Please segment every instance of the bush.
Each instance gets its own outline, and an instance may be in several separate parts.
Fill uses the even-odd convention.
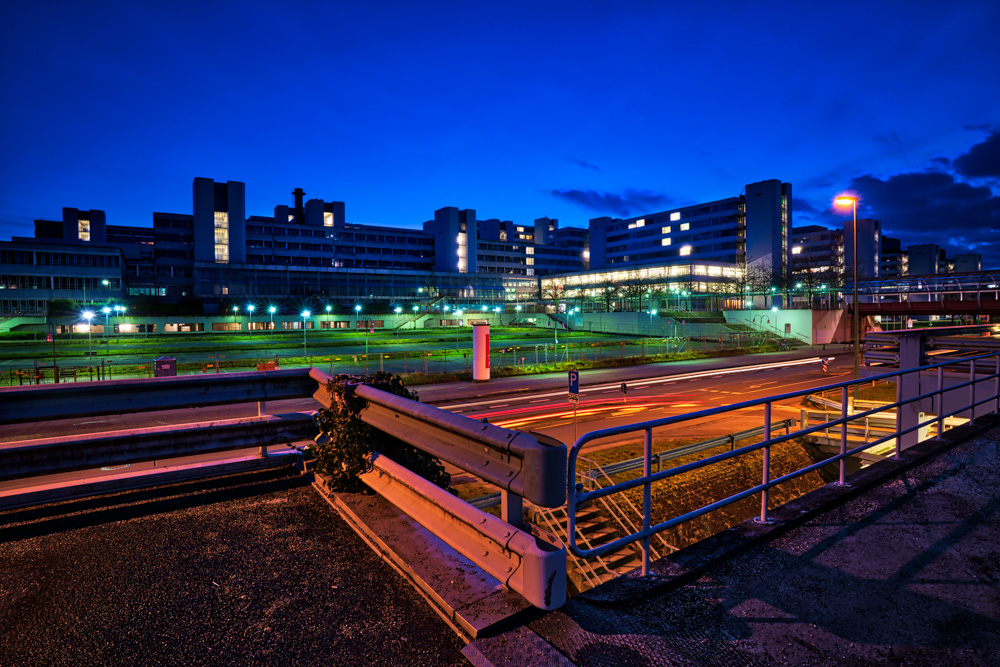
[[[365,401],[355,395],[354,388],[362,384],[411,400],[418,400],[417,395],[405,388],[400,377],[387,372],[380,371],[368,376],[337,375],[328,382],[327,389],[331,398],[331,407],[318,412],[315,419],[320,431],[315,449],[317,471],[328,477],[331,488],[344,491],[359,491],[368,489],[357,479],[357,473],[365,470],[369,463],[367,457],[372,451],[376,451],[440,487],[450,491],[450,475],[436,458],[361,421],[358,415],[365,406]]]

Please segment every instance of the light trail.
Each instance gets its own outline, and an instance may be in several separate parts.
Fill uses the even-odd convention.
[[[677,381],[716,377],[734,374],[765,370],[781,369],[820,363],[822,358],[816,357],[805,359],[737,367],[726,369],[717,369],[683,374],[664,376],[642,380],[627,381],[629,388],[643,387]],[[511,396],[505,399],[511,401],[527,401],[535,399],[565,396],[565,390],[541,394],[533,393],[522,396]],[[586,387],[581,387],[581,393],[604,392],[617,389],[622,382],[617,382]],[[482,401],[439,406],[443,409],[450,410],[495,404],[495,399]]]

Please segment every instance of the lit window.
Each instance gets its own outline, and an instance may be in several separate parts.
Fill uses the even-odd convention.
[[[802,247],[800,246],[795,246],[791,248],[791,252],[793,255],[797,255],[801,253],[802,251]]]
[[[89,242],[90,240],[90,220],[78,220],[78,240]]]
[[[526,254],[529,255],[533,255],[534,253],[534,248],[532,247],[526,247],[525,250]]]
[[[215,240],[215,261],[218,263],[228,263],[229,259],[229,237],[228,233],[229,229],[228,212],[214,212]]]
[[[520,232],[524,232],[524,227],[517,227],[517,232],[522,233]]]
[[[670,246],[671,244],[671,239],[669,238],[665,238],[661,240],[661,245],[664,246]]]
[[[685,245],[680,248],[679,252],[680,256],[687,256],[691,254],[692,247],[689,245]]]
[[[670,221],[676,221],[680,220],[681,215],[680,212],[672,212],[670,215]]]
[[[643,219],[639,219],[641,220],[637,220],[635,224],[636,227],[643,227],[645,224],[645,220]]]
[[[333,216],[333,212],[324,212],[324,227],[333,227],[334,225]]]
[[[661,228],[661,233],[665,235],[671,233],[671,226],[665,226]]]
[[[526,258],[526,265],[529,266],[533,266],[534,264],[534,258],[530,257]]]
[[[689,230],[690,227],[690,223],[681,223],[680,227],[680,231],[685,231]]]

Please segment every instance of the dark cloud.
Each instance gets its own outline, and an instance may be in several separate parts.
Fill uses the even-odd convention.
[[[973,146],[967,153],[960,156],[954,160],[954,166],[958,173],[968,178],[993,177],[1000,176],[1000,132],[993,132],[983,141]]]
[[[992,126],[986,122],[982,124],[968,125],[963,125],[963,130],[978,131],[992,131]]]
[[[796,198],[793,197],[793,215],[802,213],[811,214],[819,213],[818,209],[805,200]]]
[[[572,163],[584,168],[592,170],[598,172],[602,171],[601,168],[580,158],[571,156],[566,158]]]
[[[904,244],[935,243],[944,247],[951,253],[960,252],[977,252],[983,254],[983,268],[1000,268],[1000,197],[993,195],[990,187],[979,187],[958,181],[950,174],[934,171],[896,174],[884,180],[868,175],[852,179],[851,188],[861,195],[859,216],[872,217],[881,220],[884,233],[902,239]]]
[[[938,163],[946,166],[951,164],[951,160],[949,158],[942,156],[938,157],[935,157],[930,160],[933,162]]]
[[[571,202],[589,210],[601,213],[612,214],[622,217],[628,217],[633,213],[641,213],[658,211],[670,207],[673,201],[669,196],[645,190],[626,189],[623,193],[599,192],[591,190],[569,190],[551,190],[550,195]]]

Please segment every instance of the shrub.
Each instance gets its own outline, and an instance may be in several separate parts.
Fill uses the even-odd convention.
[[[318,412],[315,419],[320,431],[315,449],[317,471],[327,476],[332,488],[345,491],[359,491],[367,489],[356,476],[369,465],[367,457],[372,451],[376,451],[440,487],[450,491],[450,475],[436,458],[361,421],[358,415],[367,403],[353,392],[356,387],[363,384],[411,400],[418,400],[417,395],[405,388],[400,377],[387,372],[380,371],[368,376],[337,375],[328,382],[327,389],[331,398],[331,407]]]

